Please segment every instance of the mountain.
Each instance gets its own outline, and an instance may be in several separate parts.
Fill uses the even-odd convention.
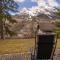
[[[34,37],[35,32],[37,28],[38,22],[40,25],[40,21],[41,23],[42,21],[41,28],[43,23],[45,24],[45,22],[49,24],[48,22],[52,21],[50,20],[55,20],[57,17],[51,13],[52,15],[41,13],[40,12],[35,15],[34,16],[35,13],[31,15],[30,13],[33,13],[31,11],[24,9],[26,10],[22,10],[19,14],[12,17],[14,19],[18,22],[17,23],[11,27],[11,30],[15,31],[17,34],[15,37],[21,38]],[[45,29],[45,28],[44,27],[44,29]]]

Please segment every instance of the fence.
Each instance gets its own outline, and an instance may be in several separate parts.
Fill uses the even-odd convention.
[[[10,54],[6,54],[0,55],[0,60],[31,60],[31,53],[29,52],[27,53],[18,53]]]

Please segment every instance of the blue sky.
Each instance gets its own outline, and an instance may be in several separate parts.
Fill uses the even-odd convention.
[[[21,9],[25,7],[27,8],[31,8],[33,6],[37,6],[37,3],[35,2],[30,1],[32,0],[27,0],[21,3],[19,3],[20,8],[19,6],[20,10]]]
[[[60,0],[13,0],[18,3],[19,7],[18,9],[19,11],[23,9],[23,8],[30,9],[31,11],[32,8],[35,9],[38,7],[42,7],[41,6],[45,7],[47,4],[50,5],[50,9],[53,9],[53,7],[60,7]],[[48,10],[49,5],[47,8]],[[13,14],[13,13],[12,12],[12,14]]]
[[[34,1],[30,0],[14,0],[18,2],[20,10],[21,9],[25,7],[27,8],[31,8],[33,6],[37,6],[39,4],[37,2],[33,0]],[[60,0],[56,0],[57,3],[60,4]],[[48,1],[50,0],[43,0],[47,2]],[[54,0],[52,0],[52,1],[53,1]],[[52,5],[53,5],[53,4],[52,3]]]
[[[60,4],[60,0],[56,0],[59,4]]]

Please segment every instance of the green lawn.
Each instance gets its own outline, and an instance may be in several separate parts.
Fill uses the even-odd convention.
[[[0,54],[11,53],[22,53],[23,52],[24,53],[29,51],[31,47],[32,49],[34,46],[34,39],[33,38],[31,39],[12,39],[0,40]],[[60,48],[60,40],[58,38],[57,48]]]

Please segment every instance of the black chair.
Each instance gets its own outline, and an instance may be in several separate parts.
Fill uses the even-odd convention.
[[[37,56],[35,60],[46,60],[50,59],[53,60],[53,56],[56,48],[56,42],[57,44],[56,35],[54,34],[39,34],[41,35],[37,35],[37,41],[36,46],[37,44],[36,51]]]

